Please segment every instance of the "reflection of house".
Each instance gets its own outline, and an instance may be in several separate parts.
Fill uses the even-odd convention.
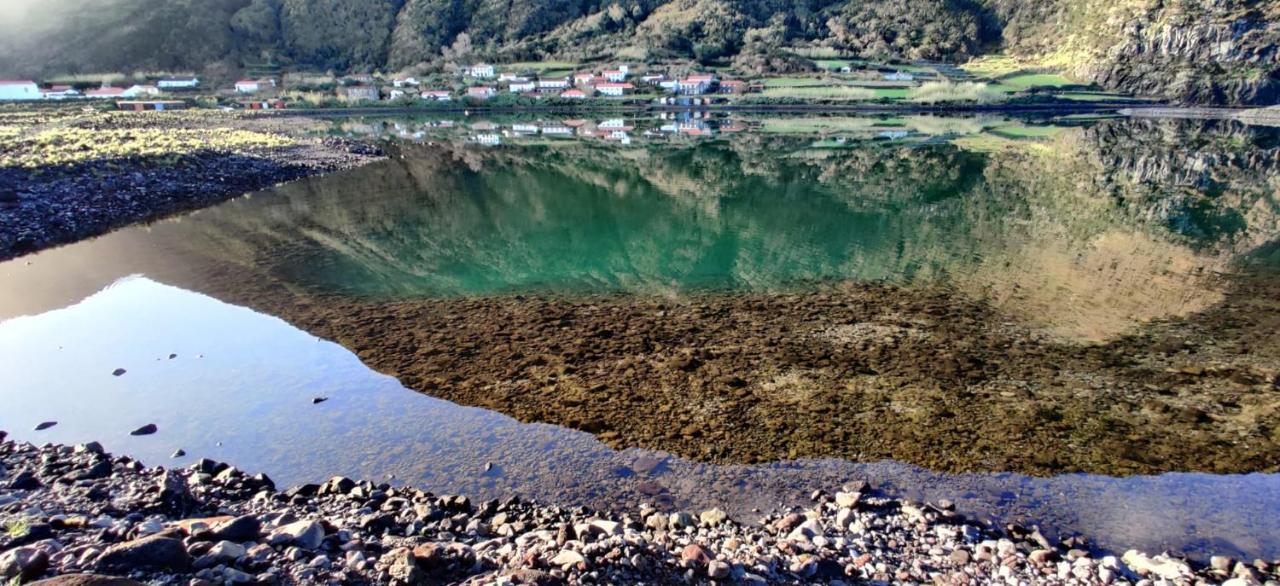
[[[381,98],[378,88],[373,86],[346,86],[338,89],[338,95],[347,102],[377,101]]]
[[[495,69],[493,65],[485,64],[476,64],[466,69],[466,74],[472,77],[484,79],[495,77]]]
[[[883,74],[883,79],[886,81],[914,81],[914,75],[907,72],[893,72],[889,73]]]
[[[493,87],[487,86],[475,86],[467,89],[467,97],[473,99],[486,100],[496,95],[496,91]]]
[[[161,90],[186,89],[196,89],[199,85],[199,78],[192,76],[180,76],[161,79],[156,84]]]
[[[689,76],[676,82],[674,89],[678,94],[695,95],[707,93],[717,82],[717,78],[711,74],[700,74]]]
[[[451,101],[451,95],[449,91],[443,90],[429,90],[421,92],[421,98],[425,100],[431,101],[446,102]]]
[[[629,83],[616,83],[610,82],[596,85],[596,89],[601,95],[612,97],[621,97],[633,90],[634,86]]]

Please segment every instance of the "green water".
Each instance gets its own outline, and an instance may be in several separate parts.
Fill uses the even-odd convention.
[[[772,291],[830,281],[940,282],[990,288],[994,279],[1063,268],[1039,266],[1047,262],[1105,266],[1121,240],[1139,242],[1152,272],[1191,261],[1197,270],[1226,268],[1270,241],[1275,225],[1274,161],[1232,158],[1241,149],[1273,149],[1271,131],[1222,126],[1206,140],[1200,123],[1172,128],[1202,138],[1192,151],[1176,135],[1163,137],[1140,124],[1115,121],[1091,127],[1060,128],[1029,139],[1011,140],[983,134],[905,144],[857,143],[840,150],[815,149],[813,137],[744,136],[703,142],[623,149],[576,141],[553,146],[508,145],[494,150],[460,145],[407,146],[402,157],[350,173],[284,186],[270,197],[210,209],[198,232],[235,231],[254,243],[246,261],[303,288],[347,295],[390,297],[602,292],[676,293],[699,290]],[[1186,160],[1198,157],[1221,161],[1216,167],[1188,173]],[[999,151],[987,147],[989,140],[1001,140]]]

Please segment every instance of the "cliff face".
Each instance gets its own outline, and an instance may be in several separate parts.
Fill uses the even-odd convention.
[[[1090,66],[1089,76],[1102,85],[1142,95],[1160,96],[1187,103],[1245,105],[1269,105],[1280,100],[1280,23],[1280,10],[1275,6],[1264,8],[1258,3],[1218,0],[1193,1],[1185,0],[1154,6],[1140,17],[1122,24],[1117,40],[1101,61]]]

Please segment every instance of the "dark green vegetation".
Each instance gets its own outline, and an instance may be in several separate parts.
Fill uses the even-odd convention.
[[[533,0],[515,3],[495,0],[69,0],[44,2],[17,0],[0,21],[0,72],[28,75],[120,71],[189,69],[231,75],[267,56],[288,66],[321,70],[434,69],[481,59],[503,62],[548,59],[651,61],[692,59],[754,73],[800,70],[815,67],[791,49],[856,59],[964,61],[983,54],[1004,53],[1066,71],[1110,89],[1197,103],[1240,104],[1273,103],[1280,94],[1280,4],[1258,0],[1195,1],[1009,0]]]

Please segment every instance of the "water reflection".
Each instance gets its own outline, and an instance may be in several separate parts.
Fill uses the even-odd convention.
[[[393,474],[396,481],[484,498],[516,494],[551,502],[606,508],[644,502],[695,508],[719,506],[750,519],[750,508],[802,502],[808,491],[866,477],[889,493],[957,500],[964,511],[997,519],[1044,522],[1054,531],[1086,533],[1112,551],[1133,547],[1273,558],[1280,554],[1280,524],[1272,513],[1280,507],[1280,475],[1223,476],[1176,474],[1118,479],[1080,474],[1041,479],[1009,474],[950,476],[890,462],[859,464],[831,459],[749,466],[706,466],[648,450],[612,450],[587,434],[543,424],[523,424],[489,411],[459,406],[404,390],[394,379],[372,372],[342,346],[321,341],[274,318],[141,277],[121,281],[68,308],[0,323],[0,372],[11,373],[0,387],[0,426],[23,440],[70,442],[100,440],[110,449],[135,455],[150,464],[185,464],[198,457],[224,458],[247,470],[266,470],[282,484],[321,480],[332,474],[379,479]],[[135,438],[127,432],[144,423],[157,423],[160,433]],[[42,432],[29,431],[36,422],[56,419],[58,426]],[[169,453],[180,447],[192,455],[171,461]],[[311,405],[313,396],[329,396],[326,403]],[[129,372],[117,379],[110,371],[123,367]]]

